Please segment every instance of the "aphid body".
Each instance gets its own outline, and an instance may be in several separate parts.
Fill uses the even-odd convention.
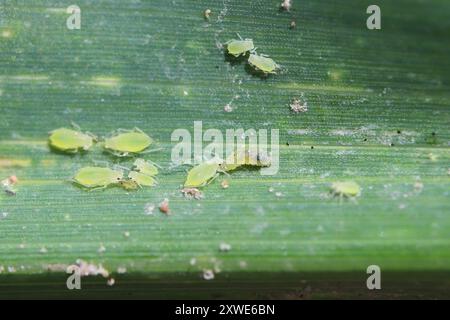
[[[253,40],[249,39],[241,39],[239,40],[231,40],[226,43],[227,45],[227,50],[229,54],[235,56],[233,57],[238,57],[242,55],[244,55],[249,51],[251,51],[255,49],[253,42]]]
[[[188,175],[184,185],[184,187],[201,187],[206,185],[216,178],[220,169],[220,164],[216,162],[205,162],[192,168],[188,173]]]
[[[355,182],[351,181],[348,181],[344,182],[338,182],[332,183],[331,188],[331,192],[333,196],[337,196],[341,198],[345,197],[347,198],[351,198],[359,196],[361,192],[360,186]]]
[[[99,189],[108,187],[110,185],[120,183],[123,179],[124,174],[122,170],[114,170],[109,168],[101,167],[84,167],[79,170],[76,174],[73,179],[74,182],[86,188],[91,189]]]
[[[140,153],[150,146],[152,140],[147,134],[136,128],[134,130],[123,132],[106,139],[104,145],[105,149],[106,149],[117,156],[126,156],[130,154],[136,154]]]
[[[140,186],[153,186],[157,184],[155,178],[150,175],[145,174],[140,172],[135,171],[131,171],[128,175],[128,178],[136,183]]]
[[[254,53],[251,53],[249,57],[248,61],[252,66],[261,71],[264,73],[270,73],[274,74],[279,67],[275,62],[274,60],[268,57]]]
[[[50,132],[49,140],[50,146],[58,150],[70,153],[75,153],[81,150],[85,151],[92,147],[94,141],[94,137],[89,134],[82,133],[82,132],[64,128],[60,128]]]

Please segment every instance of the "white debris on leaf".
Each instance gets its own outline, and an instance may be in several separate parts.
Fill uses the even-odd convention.
[[[181,191],[186,199],[194,199],[198,200],[203,199],[204,195],[203,194],[199,189],[195,188],[183,188]]]
[[[147,215],[153,215],[154,213],[155,205],[151,203],[147,203],[144,208],[144,213]]]
[[[109,278],[109,271],[104,268],[101,264],[96,265],[94,264],[88,263],[84,260],[78,259],[75,264],[79,267],[81,277],[82,276],[95,276],[100,275],[105,278]]]
[[[203,271],[203,279],[206,280],[213,280],[215,277],[215,275],[213,271],[209,269],[207,269]]]
[[[283,1],[280,5],[282,9],[286,11],[290,11],[290,10],[292,6],[292,0],[283,0]]]
[[[106,247],[102,244],[101,244],[98,250],[98,254],[99,252],[100,254],[105,252],[106,251]]]
[[[298,99],[293,99],[290,105],[291,112],[292,111],[296,113],[303,113],[308,111],[307,103],[305,102],[303,102]]]
[[[228,113],[233,111],[233,107],[229,104],[226,104],[224,107],[224,111]]]
[[[222,242],[221,244],[220,242],[219,249],[219,250],[223,252],[227,252],[231,250],[231,248],[232,248],[230,244]]]

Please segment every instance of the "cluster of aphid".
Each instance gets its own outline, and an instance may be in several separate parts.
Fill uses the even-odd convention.
[[[257,70],[265,74],[274,74],[280,67],[275,61],[267,56],[262,54],[258,55],[252,39],[243,39],[238,35],[240,39],[238,40],[231,40],[226,43],[227,47],[227,52],[236,58],[244,56],[249,53],[248,59],[248,63]]]
[[[74,176],[73,182],[81,186],[90,190],[101,189],[113,185],[118,185],[128,190],[136,189],[143,186],[153,186],[157,184],[155,177],[158,173],[157,165],[150,161],[139,158],[135,160],[132,168],[118,167],[114,168],[91,166],[81,168]],[[119,130],[102,141],[104,150],[118,157],[135,156],[147,153],[146,149],[151,145],[152,139],[146,134],[136,127],[134,130]],[[71,153],[76,153],[82,151],[87,151],[98,141],[97,137],[90,133],[82,133],[78,127],[76,130],[61,128],[50,132],[49,142],[51,147],[62,152]]]
[[[249,166],[266,167],[271,165],[271,161],[270,157],[254,152],[246,150],[238,153],[234,152],[225,160],[223,161],[214,160],[202,163],[192,168],[188,173],[187,179],[184,184],[184,188],[191,188],[202,187],[210,183],[222,173],[227,173],[236,169],[242,166]]]

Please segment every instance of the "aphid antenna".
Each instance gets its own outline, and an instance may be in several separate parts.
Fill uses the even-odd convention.
[[[151,160],[144,160],[150,163],[160,169],[164,168],[163,167],[156,163]]]
[[[88,135],[96,142],[100,141],[99,140],[98,136],[88,131],[87,131],[84,133]]]
[[[73,121],[71,121],[71,126],[75,129],[79,131],[81,131],[81,127],[76,123]]]
[[[236,33],[240,40],[244,40],[243,39],[240,35],[239,33]]]
[[[124,166],[118,164],[114,164],[112,167],[113,171],[115,169],[121,169],[128,172],[129,171],[130,171],[132,170]]]

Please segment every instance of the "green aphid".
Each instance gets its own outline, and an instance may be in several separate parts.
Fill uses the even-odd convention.
[[[342,198],[354,198],[360,195],[361,194],[361,190],[359,185],[355,182],[351,181],[348,181],[344,182],[338,182],[332,183],[331,188],[331,194],[334,196]]]
[[[271,158],[268,156],[264,156],[260,153],[255,152],[247,150],[239,153],[233,152],[224,162],[221,166],[224,171],[231,171],[236,169],[241,166],[251,166],[266,167],[271,165]]]
[[[92,135],[88,133],[84,133],[75,130],[63,128],[59,128],[50,132],[49,141],[50,146],[60,151],[71,153],[76,153],[80,150],[86,151],[91,148],[96,138]]]
[[[239,40],[231,40],[226,43],[227,47],[227,50],[229,54],[235,56],[233,57],[238,57],[242,55],[244,55],[249,51],[253,51],[255,48],[252,39],[241,39]]]
[[[121,182],[124,178],[124,174],[122,170],[114,170],[109,168],[101,167],[84,167],[79,170],[76,174],[73,179],[74,182],[81,186],[92,190],[105,188],[111,185],[117,184]]]
[[[145,159],[137,158],[133,165],[136,172],[137,171],[138,171],[143,174],[151,176],[154,176],[158,174],[158,166],[153,163],[149,161],[143,160]]]
[[[201,187],[206,185],[210,183],[218,176],[221,171],[221,164],[216,162],[206,162],[193,167],[188,173],[187,178],[184,184],[184,187]]]
[[[104,145],[105,149],[115,155],[120,157],[127,156],[131,154],[137,154],[141,153],[150,146],[153,140],[146,134],[136,127],[135,129],[128,131],[123,131],[113,136],[105,139]]]
[[[259,55],[255,53],[251,53],[249,57],[248,61],[250,65],[266,74],[269,73],[275,74],[277,69],[281,66],[277,65],[274,60],[263,55]]]
[[[155,186],[157,183],[156,179],[153,176],[145,174],[140,172],[134,171],[130,171],[129,175],[128,173],[128,178],[132,181],[136,183],[139,187],[144,186]]]

